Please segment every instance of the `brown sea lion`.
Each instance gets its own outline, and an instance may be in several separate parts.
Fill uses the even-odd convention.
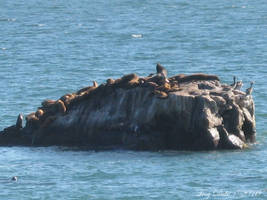
[[[39,109],[35,112],[35,116],[40,119],[43,115],[44,113],[45,112],[41,109]]]
[[[63,96],[59,99],[59,100],[63,101],[66,107],[67,109],[68,107],[73,100],[73,98],[74,100],[77,95],[75,94],[67,94]]]
[[[142,85],[144,85],[144,87],[148,87],[157,88],[159,85],[157,83],[153,82],[148,81],[150,82],[146,82]]]
[[[84,92],[90,89],[91,88],[93,87],[91,86],[87,87],[81,89],[76,92],[77,95],[79,95]]]
[[[168,98],[168,94],[166,92],[157,90],[154,90],[153,92],[154,96],[155,94],[157,98],[163,99]]]
[[[98,87],[98,83],[95,81],[93,81],[93,87]]]
[[[128,74],[123,76],[122,78],[115,80],[115,85],[119,87],[128,88],[130,88],[139,84],[139,77],[134,73],[130,74]]]
[[[157,63],[156,68],[158,74],[162,74],[166,79],[167,77],[167,70],[159,63]]]
[[[56,100],[45,100],[42,102],[42,106],[45,108],[51,107],[50,106],[55,104],[56,102]]]
[[[158,90],[162,91],[167,92],[171,90],[171,85],[167,82],[165,82],[165,83],[157,88],[157,90]]]
[[[107,81],[107,85],[111,85],[115,83],[115,80],[111,79],[107,79],[106,83]]]
[[[38,118],[36,117],[35,112],[31,113],[30,114],[26,116],[26,122],[27,120],[26,126],[29,126],[33,128],[38,128],[40,124],[40,122]]]
[[[30,114],[26,116],[26,121],[28,122],[32,120],[38,120],[38,119],[35,114],[35,112],[31,113]]]
[[[57,103],[57,108],[59,113],[63,113],[62,114],[66,112],[66,108],[64,102],[61,100],[57,100],[56,105]]]
[[[167,71],[162,65],[158,63],[156,66],[157,74],[157,75],[162,77],[163,79],[164,84],[165,82],[169,82],[168,78],[167,77]]]
[[[181,74],[171,78],[173,79],[173,78],[180,83],[195,81],[203,81],[208,80],[215,81],[219,81],[221,80],[217,77],[219,76],[213,75],[211,75],[199,73],[198,74],[186,75]]]
[[[186,76],[185,74],[180,74],[176,75],[172,77],[169,78],[169,81],[174,82],[172,81],[177,81],[178,83],[178,81]]]

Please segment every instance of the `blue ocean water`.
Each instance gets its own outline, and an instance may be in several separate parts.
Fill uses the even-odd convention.
[[[181,73],[187,74],[200,72],[220,75],[222,82],[230,83],[234,74],[243,81],[245,90],[251,80],[255,81],[254,97],[256,106],[257,143],[247,150],[241,151],[185,152],[137,152],[119,151],[95,152],[56,147],[42,148],[0,147],[0,199],[201,199],[267,199],[267,149],[266,145],[267,131],[266,125],[267,111],[267,82],[267,5],[265,1],[239,0],[207,0],[195,1],[177,0],[131,1],[125,0],[109,1],[105,0],[77,1],[64,0],[47,1],[35,0],[21,1],[17,0],[9,1],[0,0],[0,129],[14,124],[19,113],[29,114],[37,108],[44,99],[57,99],[61,96],[92,84],[93,79],[100,83],[109,78],[118,78],[125,74],[134,72],[141,76],[145,76],[155,71],[155,66],[158,61],[168,69],[169,75]],[[10,182],[11,176],[18,176],[18,182]]]

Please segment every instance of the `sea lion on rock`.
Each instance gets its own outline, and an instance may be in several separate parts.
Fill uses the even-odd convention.
[[[33,112],[26,116],[26,126],[28,126],[34,128],[38,128],[40,124],[40,122],[38,118],[36,117],[35,112]]]
[[[169,80],[167,78],[167,71],[162,65],[158,63],[156,66],[157,74],[158,76],[162,76],[164,78],[164,82],[169,82]]]
[[[98,83],[95,81],[93,81],[93,87],[98,87]]]
[[[71,97],[73,95],[71,94],[65,94],[64,96],[60,97],[61,98],[58,100],[62,100],[65,104],[65,101]]]
[[[177,81],[178,83],[178,81],[186,76],[185,74],[180,74],[176,75],[172,77],[169,78],[169,81],[174,82],[172,81]]]
[[[158,74],[162,74],[166,79],[167,77],[167,70],[159,63],[157,63],[156,68]]]
[[[75,93],[78,95],[79,95],[88,90],[93,87],[91,86],[87,87],[81,89],[77,92]]]
[[[211,75],[199,73],[198,74],[194,74],[186,76],[180,76],[180,78],[178,80],[176,79],[179,83],[189,82],[196,81],[203,81],[208,80],[219,81],[221,80],[217,77],[219,76],[213,75]]]
[[[169,83],[165,82],[164,84],[158,87],[157,86],[157,90],[167,92],[171,91],[171,85]]]
[[[45,100],[40,104],[45,108],[51,107],[50,106],[55,104],[57,102],[54,100]]]
[[[45,112],[41,109],[39,109],[35,112],[35,116],[40,119],[43,115],[44,113]]]
[[[149,87],[156,88],[160,85],[156,84],[158,83],[152,82],[148,81],[150,82],[145,82],[143,85],[143,87]]]
[[[23,123],[23,115],[21,114],[19,114],[17,118],[16,124],[16,128],[21,129],[23,126],[22,127]]]
[[[31,113],[30,114],[26,116],[26,121],[28,122],[32,120],[38,120],[38,119],[35,114],[35,112]]]
[[[62,113],[62,114],[66,112],[66,108],[64,102],[61,100],[57,100],[56,105],[57,103],[57,106],[58,112]]]
[[[156,94],[156,97],[161,99],[165,99],[169,96],[168,95],[166,92],[158,90],[154,90],[153,93],[155,96]]]
[[[68,107],[73,100],[73,98],[74,100],[77,95],[75,94],[67,94],[63,96],[59,99],[59,100],[63,101],[65,105],[66,108],[68,108]]]
[[[116,80],[114,85],[119,86],[117,87],[127,88],[131,88],[137,86],[139,83],[139,77],[134,73],[125,75],[121,78]]]
[[[111,79],[107,79],[106,83],[107,81],[107,85],[111,85],[115,83],[115,80]]]

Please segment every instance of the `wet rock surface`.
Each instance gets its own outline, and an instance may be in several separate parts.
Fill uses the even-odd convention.
[[[7,128],[0,132],[0,145],[9,145],[44,146],[57,145],[86,147],[90,149],[122,149],[145,150],[203,150],[226,149],[241,149],[254,142],[256,137],[254,103],[251,95],[238,90],[231,86],[222,84],[217,76],[204,74],[178,75],[167,79],[165,75],[158,74],[145,77],[139,77],[135,74],[128,74],[117,80],[109,79],[105,83],[98,86],[96,82],[91,86],[82,89],[75,93],[65,95],[56,100],[45,100],[36,111],[26,116],[26,125],[22,128],[22,115],[18,116],[16,125]]]

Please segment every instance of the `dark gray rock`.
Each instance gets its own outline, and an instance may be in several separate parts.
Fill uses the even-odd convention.
[[[255,126],[254,102],[251,95],[247,96],[244,92],[234,90],[229,86],[221,85],[217,76],[201,74],[187,76],[181,75],[170,78],[169,83],[157,81],[154,77],[140,78],[134,74],[129,74],[120,79],[95,87],[87,87],[76,93],[63,96],[60,101],[47,101],[35,112],[26,117],[27,121],[26,125],[22,130],[12,126],[2,132],[0,139],[0,145],[23,145],[46,146],[52,145],[83,146],[94,149],[111,149],[118,148],[140,150],[203,150],[226,149],[242,149],[250,142],[255,142],[256,131]]]

